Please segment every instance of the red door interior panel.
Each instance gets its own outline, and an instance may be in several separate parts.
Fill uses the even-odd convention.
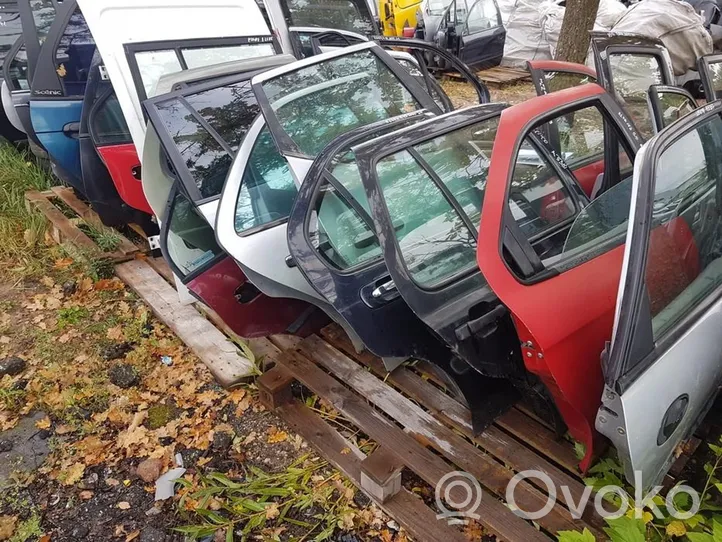
[[[119,145],[96,147],[109,172],[119,194],[125,203],[134,208],[152,215],[153,212],[144,194],[141,181],[133,176],[133,171],[140,171],[140,161],[133,143]]]
[[[271,298],[259,293],[248,297],[241,307],[235,296],[240,287],[247,283],[245,275],[230,257],[226,257],[214,266],[187,283],[187,287],[207,305],[215,310],[224,322],[238,335],[245,338],[261,337],[274,334],[287,333],[290,328],[300,321],[304,321],[298,330],[294,330],[296,335],[306,336],[317,331],[329,322],[320,311],[309,312],[310,305],[302,301],[282,298]]]
[[[596,181],[599,175],[603,174],[604,170],[604,159],[573,169],[573,173],[586,195],[591,198]]]

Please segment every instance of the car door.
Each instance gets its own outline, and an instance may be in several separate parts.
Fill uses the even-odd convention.
[[[549,60],[532,60],[527,62],[527,69],[529,70],[537,95],[541,96],[556,91],[583,85],[584,84],[597,82],[597,75],[595,70],[585,65],[568,62]]]
[[[98,48],[104,60],[108,75],[115,89],[118,102],[129,127],[138,154],[142,159],[146,123],[141,106],[143,99],[155,95],[156,84],[162,75],[230,61],[276,54],[279,50],[259,8],[254,0],[219,0],[210,5],[204,1],[178,3],[174,0],[78,0],[91,30],[96,37]]]
[[[722,107],[716,102],[664,129],[641,149],[634,177],[634,199],[629,212],[631,227],[624,256],[624,272],[621,278],[614,333],[608,353],[602,360],[605,384],[596,427],[614,443],[624,464],[627,479],[646,488],[657,484],[675,458],[675,449],[682,440],[689,437],[715,398],[722,376],[722,343],[716,338],[720,323],[722,268],[718,249],[720,238],[721,175],[718,154],[722,149]]]
[[[304,335],[317,330],[323,322],[315,312],[315,308],[297,300],[275,299],[265,296],[246,279],[241,270],[223,251],[217,243],[213,229],[194,204],[185,195],[179,183],[175,183],[169,197],[166,212],[161,218],[162,224],[160,243],[164,257],[175,274],[194,296],[213,309],[230,328],[241,337],[249,338],[266,336],[270,334],[285,333]]]
[[[711,102],[722,97],[722,54],[715,54],[705,55],[698,59],[698,71],[707,101]]]
[[[458,53],[459,58],[473,69],[479,70],[499,65],[502,59],[506,35],[506,31],[502,23],[501,15],[496,0],[478,0],[469,3],[469,9],[462,27],[460,39],[460,46]]]
[[[256,120],[243,141],[228,177],[218,209],[216,230],[220,244],[244,269],[261,289],[270,296],[291,297],[298,295],[305,299],[326,303],[303,277],[289,256],[286,231],[286,222],[298,189],[316,155],[335,138],[354,128],[423,108],[437,114],[442,111],[419,84],[376,43],[365,43],[316,56],[256,75],[251,82],[263,116]],[[264,277],[265,287],[259,285],[255,277]],[[370,95],[377,97],[370,102],[366,98]]]
[[[54,173],[63,181],[82,192],[83,188],[79,146],[79,132],[82,107],[91,63],[96,49],[94,39],[76,2],[72,0],[66,0],[62,5],[62,11],[55,19],[40,51],[34,76],[31,85],[30,114],[34,130],[50,158]]]
[[[11,61],[14,56],[10,56],[13,51],[15,43],[22,38],[22,27],[17,2],[0,3],[0,62],[4,66],[6,60]],[[8,88],[2,95],[3,109],[0,113],[0,136],[11,142],[18,142],[26,138],[24,133],[19,127],[20,123],[12,105],[12,98]]]
[[[675,84],[674,74],[668,51],[659,39],[642,36],[618,35],[592,32],[592,46],[599,84],[618,99],[641,133],[648,139],[654,134],[652,117],[647,104],[647,91],[651,85],[667,85],[671,86]]]
[[[103,222],[110,227],[133,223],[141,225],[149,236],[157,235],[158,230],[151,217],[152,212],[142,191],[140,180],[140,162],[130,138],[129,130],[115,99],[112,86],[105,75],[102,58],[96,50],[90,69],[80,122],[79,137],[79,149],[83,186],[82,191]]]
[[[15,128],[25,133],[29,139],[40,147],[40,143],[35,135],[31,125],[29,108],[30,92],[29,69],[26,49],[24,43],[24,39],[20,36],[6,57],[3,63],[3,80],[2,93],[3,109]]]
[[[22,27],[22,33],[26,47],[29,78],[32,81],[39,57],[41,48],[48,36],[55,19],[65,17],[72,7],[64,6],[60,0],[18,0],[18,6]]]
[[[297,59],[301,59],[309,57],[338,48],[365,42],[369,40],[367,37],[359,33],[330,28],[308,27],[291,27],[289,30],[289,37],[293,53]]]
[[[660,85],[652,85],[648,91],[648,103],[652,114],[653,126],[656,134],[670,124],[692,112],[697,109],[697,102],[689,92],[683,88]]]
[[[617,104],[597,85],[588,85],[535,98],[507,109],[478,106],[427,122],[354,148],[386,263],[396,288],[419,318],[435,331],[465,362],[484,375],[508,379],[555,407],[575,438],[587,445],[588,456],[581,464],[586,470],[593,452],[593,428],[601,382],[598,359],[606,332],[609,338],[617,273],[608,261],[593,259],[606,270],[596,290],[577,296],[571,293],[579,284],[563,281],[563,291],[537,297],[531,285],[545,278],[543,262],[557,257],[572,223],[591,202],[570,169],[538,128],[553,122],[559,125],[564,154],[582,154],[590,152],[584,134],[602,143],[624,141],[621,154],[634,156],[640,135],[628,131],[626,117]],[[536,319],[530,327],[537,334],[536,326],[556,322],[555,330],[583,351],[552,364],[550,352],[534,350],[527,346],[533,338],[519,324],[526,321],[526,310]],[[591,329],[577,326],[566,310],[565,303],[579,303],[595,294],[602,299],[597,315],[590,308],[578,309],[593,322]],[[621,183],[620,172],[608,168],[603,174],[611,194]],[[496,254],[511,284],[497,282],[501,271],[488,265],[489,252]],[[607,132],[606,120],[614,124],[615,139]],[[496,205],[509,209],[503,221]],[[546,305],[555,307],[553,311],[541,310]]]

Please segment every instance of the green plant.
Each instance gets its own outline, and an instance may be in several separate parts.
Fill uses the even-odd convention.
[[[89,312],[87,308],[79,306],[74,306],[72,307],[62,308],[58,310],[58,318],[57,329],[62,330],[70,326],[75,326],[89,317]]]
[[[191,503],[197,503],[193,512],[201,522],[180,527],[176,530],[196,539],[211,535],[220,530],[226,530],[226,540],[233,541],[233,532],[242,532],[244,539],[250,538],[251,533],[266,527],[287,523],[303,529],[307,534],[301,539],[327,540],[339,526],[348,527],[352,517],[349,508],[354,494],[351,484],[336,473],[323,474],[327,466],[326,462],[318,458],[310,459],[306,456],[299,459],[282,472],[268,473],[254,467],[248,467],[246,475],[241,481],[232,480],[223,474],[215,472],[202,476],[197,486],[184,479],[177,481],[188,489],[177,504],[182,511]],[[311,515],[311,521],[298,520],[300,513],[314,509],[314,505],[320,505],[321,511]]]
[[[36,511],[32,513],[31,517],[19,524],[14,535],[10,538],[9,542],[25,542],[29,540],[37,540],[44,534],[40,525],[40,518]]]

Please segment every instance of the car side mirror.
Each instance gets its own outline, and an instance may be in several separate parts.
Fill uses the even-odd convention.
[[[697,108],[697,103],[690,93],[684,89],[677,87],[673,87],[661,85],[651,85],[647,94],[647,98],[653,122],[655,133],[660,131],[680,118],[685,116],[693,111]]]

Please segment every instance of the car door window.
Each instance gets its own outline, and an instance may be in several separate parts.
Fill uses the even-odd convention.
[[[654,133],[652,120],[647,103],[647,93],[650,86],[667,83],[663,80],[663,73],[659,58],[655,55],[627,53],[610,53],[608,61],[615,95],[625,107],[637,127],[645,138],[650,138]]]
[[[714,62],[709,62],[706,64],[712,90],[714,95],[707,98],[709,102],[717,99],[722,93],[722,59]]]
[[[216,241],[213,229],[188,198],[175,188],[172,195],[167,218],[164,222],[164,227],[166,231],[166,248],[168,257],[177,274],[182,278],[187,278],[198,271],[218,256],[224,253]]]
[[[280,75],[262,82],[262,88],[281,127],[301,152],[309,156],[314,156],[336,137],[357,127],[403,114],[420,108],[419,103],[386,64],[370,50],[362,50]]]
[[[157,83],[162,76],[166,74],[182,71],[182,67],[175,50],[161,50],[157,51],[144,51],[136,53],[135,59],[146,97],[151,97],[155,95],[155,90]]]
[[[474,34],[480,32],[499,26],[499,15],[494,0],[478,0],[469,10],[464,29],[464,34]]]
[[[372,35],[376,32],[366,0],[283,0],[281,5],[285,8],[289,26],[334,28],[342,30],[350,31],[364,35]]]
[[[83,96],[88,77],[93,56],[95,52],[95,42],[83,15],[78,7],[72,14],[58,43],[55,53],[57,72],[61,82],[65,96]]]
[[[722,119],[715,115],[671,144],[659,157],[656,168],[651,229],[644,273],[648,293],[654,341],[660,339],[705,299],[708,295],[722,284],[722,259],[718,248],[722,239],[719,219],[722,181],[722,171],[716,158],[722,150]]]
[[[42,45],[47,37],[48,34],[56,15],[56,11],[52,0],[30,0],[30,4],[39,44]]]
[[[2,6],[0,9],[0,66],[10,52],[17,40],[22,34],[22,28],[20,15],[17,11],[17,7],[9,9],[11,6]]]
[[[217,47],[208,47],[182,48],[181,53],[188,69],[192,69],[226,62],[235,61],[251,58],[274,55],[275,51],[272,43],[258,43],[260,44]]]
[[[286,219],[290,213],[297,194],[297,188],[287,162],[278,151],[268,130],[265,126],[259,134],[250,154],[243,176],[236,206],[234,221],[236,233],[240,235],[247,235],[267,226]]]
[[[545,71],[544,76],[547,93],[550,93],[575,87],[590,83],[595,83],[596,79],[586,74],[560,71]]]
[[[27,51],[25,45],[22,45],[10,62],[8,69],[9,83],[12,91],[19,91],[30,90],[29,75],[29,71]]]
[[[160,120],[162,128],[172,142],[180,158],[177,168],[183,167],[190,174],[190,179],[197,187],[201,199],[214,197],[220,194],[234,155],[247,132],[248,128],[260,111],[254,95],[251,91],[249,81],[242,81],[198,92],[184,97],[175,97],[154,102],[152,107]]]
[[[94,106],[91,118],[91,125],[90,129],[94,142],[97,146],[114,145],[128,143],[132,141],[130,132],[116,95],[114,91],[100,98],[101,101]]]
[[[491,151],[498,124],[498,116],[433,139],[381,159],[378,163],[376,173],[404,262],[413,280],[421,287],[427,289],[435,288],[476,267],[476,238],[490,162]]]

